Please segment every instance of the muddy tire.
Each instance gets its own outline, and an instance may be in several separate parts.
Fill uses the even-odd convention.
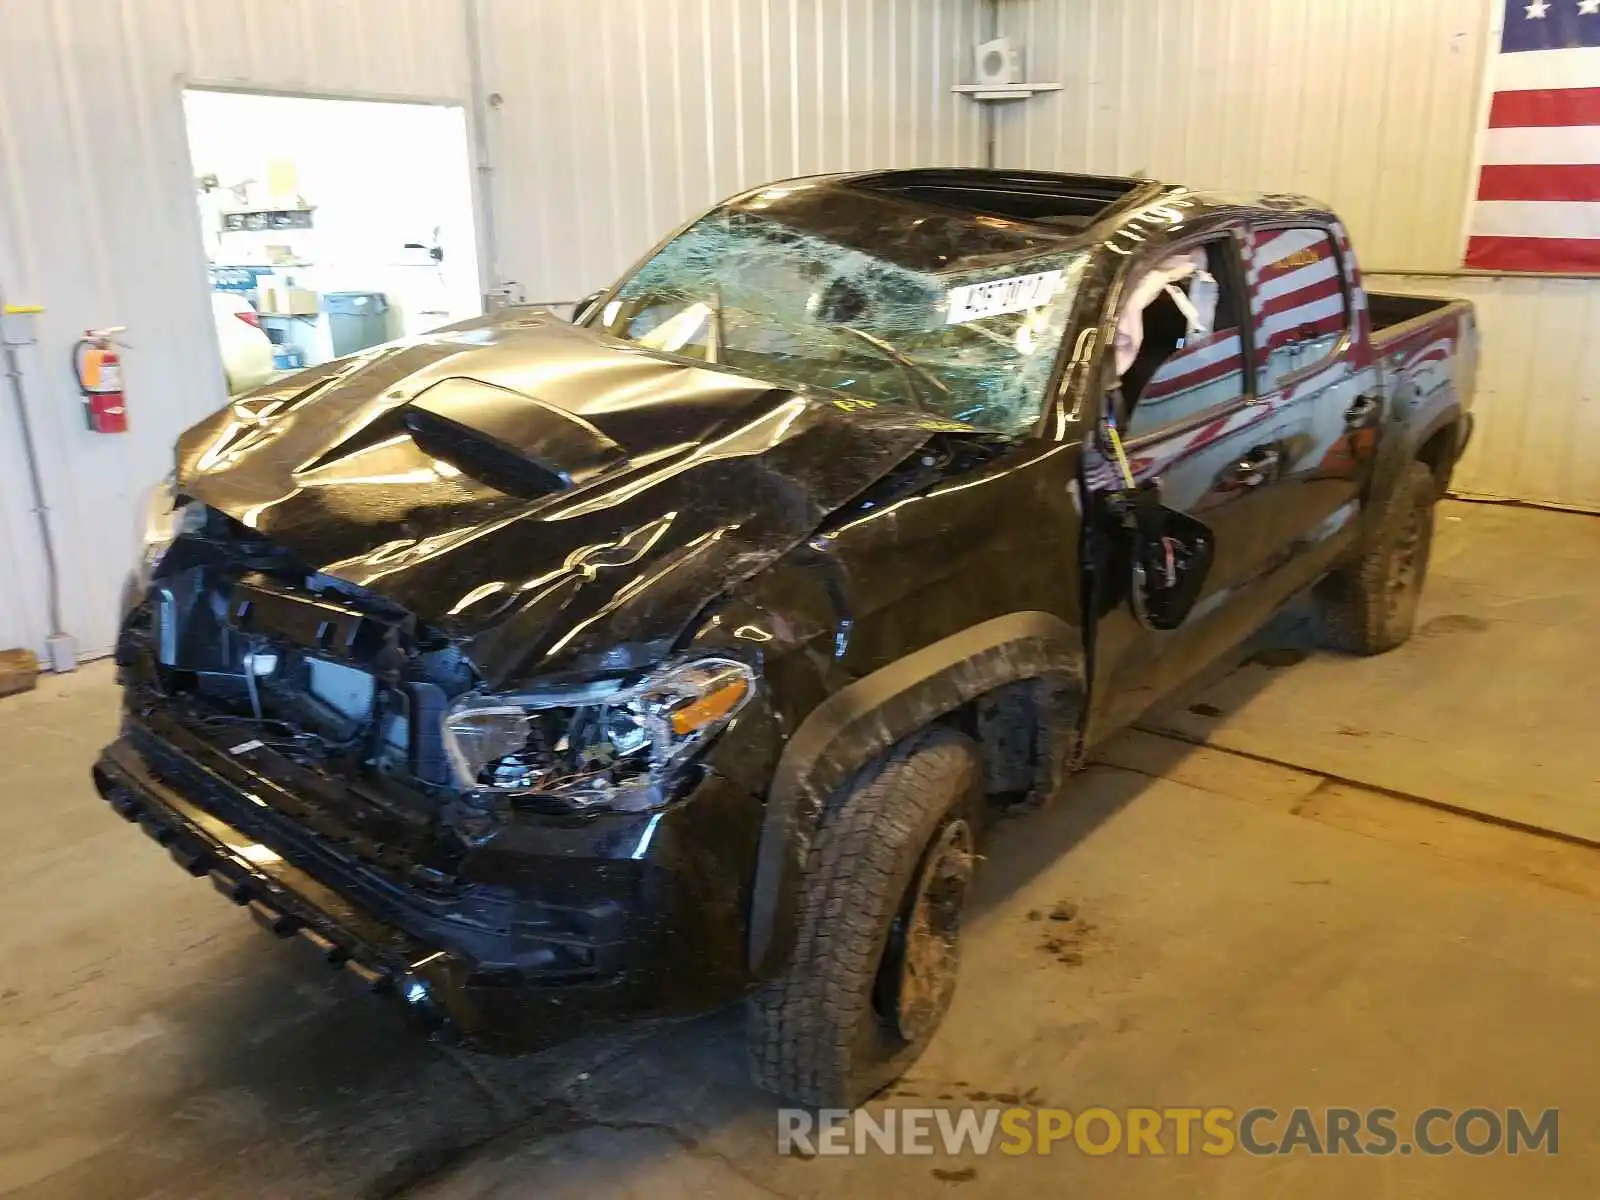
[[[1413,462],[1406,466],[1388,499],[1371,539],[1358,559],[1330,574],[1318,587],[1319,614],[1323,640],[1331,647],[1353,654],[1370,655],[1386,652],[1408,640],[1414,628],[1419,600],[1426,578],[1433,534],[1436,493],[1435,478],[1425,463]]]
[[[748,1005],[748,1032],[752,1074],[757,1085],[790,1101],[818,1107],[854,1107],[902,1074],[920,1055],[940,1023],[952,998],[959,960],[959,931],[973,869],[982,795],[982,764],[975,744],[950,730],[934,729],[920,733],[863,770],[825,816],[810,848],[794,956],[785,971],[759,988]]]

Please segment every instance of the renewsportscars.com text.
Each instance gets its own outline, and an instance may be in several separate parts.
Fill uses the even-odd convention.
[[[1038,1154],[1222,1156],[1232,1154],[1338,1156],[1544,1154],[1559,1153],[1559,1110],[1476,1107],[1458,1109],[1431,1107],[1404,1118],[1394,1108],[1235,1108],[1217,1106],[1148,1108],[920,1108],[777,1110],[778,1153],[828,1156],[873,1154]]]

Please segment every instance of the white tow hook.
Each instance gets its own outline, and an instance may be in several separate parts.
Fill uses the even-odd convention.
[[[257,678],[271,675],[278,667],[278,654],[270,651],[247,651],[241,658],[246,685],[254,717],[258,721],[263,720],[263,712],[256,682]]]
[[[265,651],[257,651],[243,655],[243,664],[246,672],[258,678],[271,675],[277,670],[279,659],[277,652]]]

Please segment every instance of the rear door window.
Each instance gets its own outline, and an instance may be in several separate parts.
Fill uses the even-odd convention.
[[[1255,340],[1259,395],[1281,387],[1286,379],[1321,364],[1336,352],[1350,327],[1349,311],[1338,252],[1330,232],[1319,227],[1257,229],[1251,234],[1252,250],[1249,269],[1256,323]]]

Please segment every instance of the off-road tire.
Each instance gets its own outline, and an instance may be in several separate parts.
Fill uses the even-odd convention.
[[[1433,533],[1437,483],[1427,465],[1416,461],[1407,464],[1389,497],[1368,542],[1357,559],[1331,573],[1316,589],[1322,638],[1332,648],[1359,655],[1374,655],[1393,649],[1409,639],[1415,625],[1418,603],[1426,577]]]
[[[790,1101],[817,1107],[854,1107],[903,1073],[924,1049],[948,1007],[957,962],[940,962],[943,993],[906,1036],[890,1006],[898,976],[890,941],[902,941],[911,909],[927,873],[947,854],[946,844],[965,835],[969,856],[981,814],[983,767],[975,744],[957,732],[936,728],[920,732],[863,770],[824,815],[809,851],[795,952],[786,970],[760,987],[748,1003],[748,1035],[752,1075],[757,1085]],[[960,944],[953,936],[947,943],[952,956]],[[963,889],[954,918],[966,899]]]

